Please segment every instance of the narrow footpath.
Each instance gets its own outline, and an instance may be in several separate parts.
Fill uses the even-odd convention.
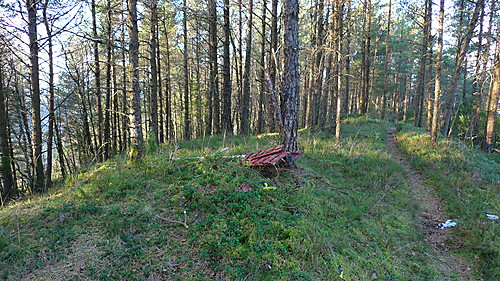
[[[453,246],[450,246],[445,242],[450,239],[449,235],[451,228],[440,229],[437,225],[446,221],[447,217],[443,208],[443,204],[432,187],[427,186],[424,181],[425,177],[419,172],[415,171],[398,151],[396,145],[395,138],[396,128],[389,128],[386,144],[388,152],[394,160],[406,170],[411,190],[411,195],[420,208],[418,212],[420,222],[421,222],[424,234],[424,239],[433,250],[431,257],[438,268],[442,273],[442,277],[438,280],[479,280],[471,277],[471,267],[462,260],[450,254]]]

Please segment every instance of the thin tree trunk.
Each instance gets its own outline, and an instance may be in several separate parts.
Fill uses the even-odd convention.
[[[336,28],[337,32],[336,37],[336,45],[335,43],[337,49],[336,54],[336,68],[337,86],[336,103],[335,136],[336,139],[339,140],[341,135],[341,124],[342,102],[342,90],[343,86],[342,82],[343,74],[342,76],[343,62],[342,48],[343,46],[343,23],[344,13],[343,15],[344,7],[344,2],[342,1],[337,3],[337,11]]]
[[[91,4],[92,22],[93,42],[94,70],[95,74],[95,94],[97,98],[97,130],[98,128],[97,137],[97,149],[98,159],[102,160],[103,154],[103,127],[102,129],[103,121],[103,113],[102,106],[101,87],[100,72],[99,49],[99,41],[98,37],[97,28],[96,1],[92,0]]]
[[[243,82],[242,103],[241,112],[240,127],[242,135],[248,135],[250,131],[250,76],[251,64],[252,42],[252,38],[253,10],[253,0],[249,0],[249,4],[247,32],[246,42],[245,63],[245,67],[243,75]]]
[[[125,48],[123,48],[121,55],[123,73],[122,74],[122,94],[121,98],[122,108],[122,112],[123,116],[121,125],[123,134],[120,148],[122,152],[126,151],[129,146],[130,141],[129,138],[129,131],[130,117],[128,103],[128,84],[127,86],[128,81],[127,77],[126,52]],[[125,23],[122,28],[122,32],[121,37],[122,45],[125,46]]]
[[[444,0],[440,0],[439,24],[438,31],[438,41],[436,61],[435,84],[434,93],[433,110],[431,126],[431,142],[433,145],[437,145],[437,135],[439,111],[439,107],[441,91],[441,82],[442,60],[443,41],[444,19]]]
[[[469,44],[473,34],[473,32],[477,24],[480,11],[483,6],[484,0],[478,0],[474,9],[470,23],[465,34],[458,43],[458,52],[456,56],[455,63],[455,68],[453,74],[452,79],[450,83],[451,84],[446,101],[445,106],[444,118],[443,125],[441,129],[441,134],[447,136],[449,132],[451,118],[454,113],[456,92],[458,81],[459,76],[461,72],[466,55],[469,48]]]
[[[30,71],[32,116],[33,138],[33,157],[34,171],[33,192],[41,192],[45,190],[44,183],[44,174],[42,148],[42,131],[40,111],[40,96],[39,73],[39,62],[38,55],[39,49],[37,35],[37,10],[36,6],[38,2],[35,0],[27,0],[26,5],[28,13],[28,22],[30,54],[31,72]]]
[[[479,53],[482,49],[484,50],[481,57],[478,60],[478,64],[482,66],[477,83],[478,91],[476,109],[472,126],[471,133],[473,137],[478,135],[480,119],[480,115],[483,102],[483,94],[484,94],[487,69],[490,53],[493,23],[496,0],[492,0],[491,3],[489,23],[488,30],[486,35],[487,41],[484,47],[484,49],[479,47],[478,51]]]
[[[495,57],[493,62],[492,79],[492,85],[489,94],[487,113],[486,127],[485,134],[485,148],[488,153],[491,153],[493,150],[495,141],[494,137],[495,127],[495,119],[498,109],[498,97],[500,89],[500,45],[498,42],[497,44]],[[500,38],[500,29],[497,35],[497,43]]]
[[[224,10],[223,14],[224,20],[224,31],[223,54],[223,88],[222,93],[223,97],[222,118],[223,133],[232,135],[233,131],[233,127],[231,115],[231,101],[232,91],[231,76],[230,53],[230,32],[231,34],[230,25],[229,11],[230,7],[229,4],[229,0],[224,0]]]
[[[61,174],[63,178],[65,177],[67,173],[65,168],[64,153],[61,135],[58,124],[57,122],[54,122],[54,126],[56,139],[56,143],[58,154],[58,158],[61,171]]]
[[[103,160],[107,160],[110,156],[111,128],[111,98],[112,92],[111,85],[112,49],[112,35],[111,0],[108,0],[106,10],[106,19],[107,23],[106,30],[107,35],[106,48],[106,87],[105,106],[104,119],[103,144]]]
[[[384,71],[383,91],[382,100],[382,104],[381,119],[385,119],[386,103],[386,99],[388,88],[388,76],[389,54],[389,42],[390,38],[391,18],[392,6],[392,2],[393,1],[389,0],[389,4],[388,9],[389,9],[387,19],[387,28],[386,35],[385,50]]]
[[[370,72],[370,62],[369,55],[370,57],[371,39],[371,0],[364,0],[363,9],[364,9],[363,20],[363,35],[362,48],[361,79],[361,90],[359,104],[360,113],[365,114],[368,112],[369,96]]]
[[[429,40],[429,35],[431,31],[432,13],[432,0],[426,0],[425,5],[425,12],[424,19],[422,43],[421,48],[421,52],[419,76],[419,82],[417,90],[416,101],[416,107],[414,126],[420,127],[422,125],[423,107],[425,96],[426,89],[427,71],[427,63]]]
[[[152,136],[155,143],[159,143],[158,113],[158,82],[157,59],[157,31],[158,23],[157,0],[153,0],[151,4],[151,12],[150,35],[150,59],[151,81],[151,96],[150,101],[151,103],[150,108]]]
[[[190,125],[191,121],[190,122],[189,107],[189,82],[188,59],[188,51],[187,16],[187,5],[186,0],[184,0],[183,5],[183,58],[184,80],[184,139],[188,141],[191,137]]]
[[[277,64],[278,64],[275,60],[277,57],[276,53],[278,48],[278,0],[272,0],[271,11],[271,24],[270,47],[270,80],[272,84],[272,87],[276,88],[277,84],[276,82],[277,72]],[[268,131],[271,132],[276,130],[276,119],[277,119],[275,110],[269,110],[269,116],[268,114],[269,122]],[[268,104],[272,104],[272,100],[273,98],[269,95]]]
[[[261,59],[260,64],[261,62],[260,81],[260,92],[258,106],[258,110],[257,133],[260,134],[263,132],[265,122],[264,118],[265,104],[264,106],[265,100],[265,93],[266,95],[265,86],[265,73],[264,69],[266,52],[266,26],[267,6],[267,2],[263,0],[262,7],[262,27],[261,31],[262,35],[261,50]]]
[[[132,158],[141,157],[143,150],[142,144],[143,140],[142,125],[141,102],[140,94],[139,73],[139,50],[138,31],[137,8],[137,0],[128,0],[129,38],[130,42],[129,51],[129,56],[132,78],[132,115],[131,126],[132,130],[131,134],[133,141],[133,146],[137,153],[137,155],[132,155],[135,153],[131,153]]]
[[[218,114],[216,111],[217,103],[219,102],[218,97],[218,64],[217,47],[218,43],[217,36],[217,17],[216,0],[209,0],[209,63],[210,67],[209,78],[209,86],[208,107],[207,130],[207,134],[218,134],[220,130]]]
[[[9,146],[8,117],[8,109],[6,105],[7,94],[4,88],[3,67],[2,62],[0,57],[0,150],[1,154],[0,171],[1,178],[0,191],[0,206],[7,202],[12,198],[16,196],[17,192],[14,181],[12,169],[12,159],[11,150]]]
[[[47,160],[45,186],[46,188],[50,188],[52,184],[53,142],[54,130],[54,97],[55,93],[54,84],[54,73],[53,52],[52,31],[49,24],[48,20],[47,15],[48,0],[46,0],[44,4],[43,11],[43,20],[45,27],[47,35],[49,72],[49,78],[48,82],[49,86],[49,122],[47,140]]]

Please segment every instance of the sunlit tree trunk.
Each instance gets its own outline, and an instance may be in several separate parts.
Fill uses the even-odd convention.
[[[245,66],[243,76],[243,85],[242,100],[241,113],[240,126],[241,134],[246,135],[250,134],[250,85],[251,65],[252,43],[252,39],[253,27],[252,29],[253,21],[253,0],[249,0],[248,22],[247,29],[246,45],[245,60]]]
[[[110,156],[111,138],[111,114],[112,110],[111,106],[112,90],[112,84],[111,86],[112,78],[112,46],[113,42],[112,33],[111,0],[108,0],[106,8],[106,73],[106,81],[105,108],[104,117],[103,146],[103,160],[107,160]]]
[[[485,148],[487,152],[492,153],[495,140],[494,138],[495,126],[495,119],[498,109],[498,97],[500,89],[500,42],[500,31],[498,31],[497,38],[497,44],[495,57],[493,63],[492,76],[492,85],[489,94],[487,112],[486,128],[485,135],[486,135],[485,142]]]
[[[382,100],[381,119],[385,119],[386,104],[386,100],[388,84],[388,76],[389,54],[389,42],[390,38],[391,18],[392,6],[392,2],[393,1],[389,0],[388,8],[387,25],[386,35],[385,48],[384,70],[383,92],[382,96]]]
[[[298,63],[298,55],[299,51],[298,38],[298,21],[299,9],[298,0],[283,0],[284,28],[284,38],[283,77],[281,85],[281,89],[283,97],[284,110],[283,122],[284,151],[294,151],[298,150],[298,144],[297,140],[298,136],[298,124],[297,120],[299,80]]]
[[[433,145],[437,145],[437,136],[439,111],[439,107],[441,91],[441,82],[442,60],[443,40],[444,18],[444,0],[440,0],[439,24],[438,31],[438,40],[436,61],[435,82],[434,94],[433,105],[433,110],[431,126],[431,142]]]
[[[419,68],[419,77],[416,98],[416,108],[414,126],[420,127],[422,124],[423,111],[424,105],[424,100],[426,95],[427,67],[428,57],[429,39],[429,35],[431,31],[432,15],[432,0],[425,0],[425,7],[423,29],[421,51],[420,63]]]
[[[137,152],[139,157],[141,156],[143,148],[142,146],[143,140],[142,124],[141,101],[141,94],[139,80],[139,50],[137,8],[137,0],[128,0],[129,38],[130,42],[129,51],[130,68],[132,76],[132,114],[131,127],[132,145]]]
[[[187,16],[187,5],[186,0],[184,0],[183,5],[183,55],[184,87],[184,139],[188,141],[191,137],[191,133],[190,129],[191,125],[189,109],[190,109],[189,104],[189,81],[188,58],[188,51]]]

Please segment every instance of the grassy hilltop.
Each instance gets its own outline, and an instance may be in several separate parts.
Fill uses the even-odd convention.
[[[423,239],[423,231],[417,215],[419,207],[412,198],[407,173],[388,153],[386,145],[387,133],[392,124],[374,119],[352,118],[345,120],[340,143],[324,132],[301,131],[299,147],[306,153],[297,161],[298,169],[263,175],[236,159],[223,158],[222,155],[244,154],[280,144],[279,137],[275,134],[246,137],[212,137],[158,147],[149,146],[147,154],[140,163],[130,164],[124,155],[82,171],[46,195],[36,196],[0,210],[0,278],[12,280],[340,280],[339,267],[345,280],[437,280],[442,278],[441,261],[433,258],[432,250]],[[438,148],[431,147],[426,132],[405,125],[398,127],[397,137],[401,152],[441,198],[447,214],[459,223],[453,228],[449,243],[454,252],[469,263],[475,275],[491,281],[500,276],[499,265],[498,221],[488,220],[486,214],[500,214],[499,186],[500,182],[499,156],[483,154],[454,141],[444,140]],[[231,147],[227,153],[213,153],[225,147]],[[188,159],[193,156],[206,156],[204,160]]]

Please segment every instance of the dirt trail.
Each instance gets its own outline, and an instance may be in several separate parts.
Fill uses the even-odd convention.
[[[424,233],[424,239],[434,251],[431,256],[443,275],[441,280],[479,280],[471,277],[471,268],[462,260],[451,255],[448,251],[454,247],[445,242],[449,239],[450,228],[441,229],[437,227],[438,224],[445,222],[447,218],[442,203],[432,187],[427,186],[424,182],[425,178],[421,173],[414,170],[405,159],[397,150],[395,140],[395,136],[396,128],[389,129],[386,143],[388,152],[397,163],[404,167],[408,174],[408,179],[411,189],[411,195],[420,207],[419,214],[419,220],[421,221]]]

